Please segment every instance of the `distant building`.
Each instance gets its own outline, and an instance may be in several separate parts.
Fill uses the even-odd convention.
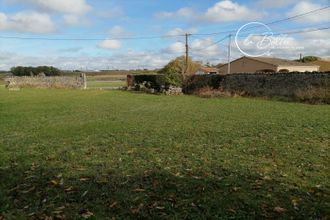
[[[217,68],[207,67],[203,66],[199,68],[199,70],[194,74],[198,75],[211,74],[218,74],[219,72]]]
[[[276,58],[264,57],[245,57],[245,56],[231,62],[230,69],[230,73],[249,73],[268,72],[272,73],[273,72],[305,72],[307,71],[311,72],[315,71],[319,71],[319,66],[308,63],[304,63],[288,60]],[[220,66],[218,68],[220,74],[227,74],[228,64],[224,64]]]

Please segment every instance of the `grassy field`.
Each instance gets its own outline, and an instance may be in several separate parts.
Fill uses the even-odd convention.
[[[114,88],[123,87],[127,85],[126,81],[88,81],[87,83],[87,87],[92,89],[95,88]]]
[[[72,219],[86,218],[97,219],[120,219],[124,218],[139,219],[162,219],[268,218],[325,219],[329,217],[330,161],[329,157],[330,105],[310,105],[241,98],[204,99],[192,96],[171,97],[130,93],[121,91],[79,90],[41,90],[25,89],[10,93],[0,86],[0,218],[10,219],[43,218],[49,216]]]
[[[125,74],[87,74],[87,85],[88,89],[108,88],[114,88],[123,87],[127,85],[126,81],[127,75]]]

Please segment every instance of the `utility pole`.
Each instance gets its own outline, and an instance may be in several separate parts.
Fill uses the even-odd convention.
[[[188,37],[191,35],[187,33],[185,34],[186,44],[186,62],[185,69],[185,73],[186,75],[188,71],[188,67],[189,63],[188,65],[189,59],[189,41]]]
[[[228,51],[228,64],[227,65],[228,69],[227,70],[227,74],[230,74],[231,69],[231,65],[230,61],[231,57],[231,40],[232,34],[229,35]]]

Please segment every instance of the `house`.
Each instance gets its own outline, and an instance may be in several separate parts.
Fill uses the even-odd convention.
[[[216,68],[201,66],[197,72],[194,74],[197,75],[212,74],[217,74],[219,73],[217,68]]]
[[[248,57],[244,56],[231,62],[230,69],[230,74],[235,73],[249,73],[268,72],[272,73],[273,72],[284,72],[282,73],[291,72],[304,72],[308,71],[311,72],[315,71],[319,71],[319,66],[307,63],[303,63],[289,60],[267,57]],[[228,68],[228,64],[225,64],[218,67],[219,73],[222,74],[227,74]]]
[[[308,63],[308,64],[315,65],[319,66],[320,67],[319,70],[321,72],[329,72],[330,70],[330,61],[328,60],[316,60],[318,61],[313,61]]]

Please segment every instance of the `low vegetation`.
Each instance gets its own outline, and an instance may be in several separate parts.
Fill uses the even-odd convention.
[[[60,75],[61,71],[58,69],[54,67],[50,66],[29,67],[26,67],[19,66],[11,68],[11,73],[15,76],[36,76],[42,74],[43,74],[46,76],[56,76]]]
[[[188,76],[193,74],[196,73],[201,66],[201,64],[196,62],[192,61],[190,57],[188,60],[188,66],[186,70],[186,60],[184,56],[181,56],[171,61],[163,68],[159,71],[159,73],[165,75],[165,82],[167,85],[171,85],[179,87],[183,86]]]
[[[88,89],[99,88],[116,88],[125,87],[127,85],[126,81],[87,81],[87,87]]]
[[[324,88],[317,88],[311,87],[306,89],[297,91],[295,95],[295,100],[301,101],[302,102],[306,102],[314,104],[318,104],[323,103],[330,104],[330,87]]]
[[[9,92],[0,86],[0,219],[47,219],[51,216],[60,219],[78,219],[82,218],[101,219],[107,218],[124,219],[201,219],[212,218],[227,219],[231,218],[240,219],[290,218],[297,219],[326,219],[329,213],[329,162],[329,144],[330,106],[310,105],[241,98],[202,99],[195,96],[170,97],[140,94],[119,91],[79,90],[44,90],[24,89],[18,92]]]

